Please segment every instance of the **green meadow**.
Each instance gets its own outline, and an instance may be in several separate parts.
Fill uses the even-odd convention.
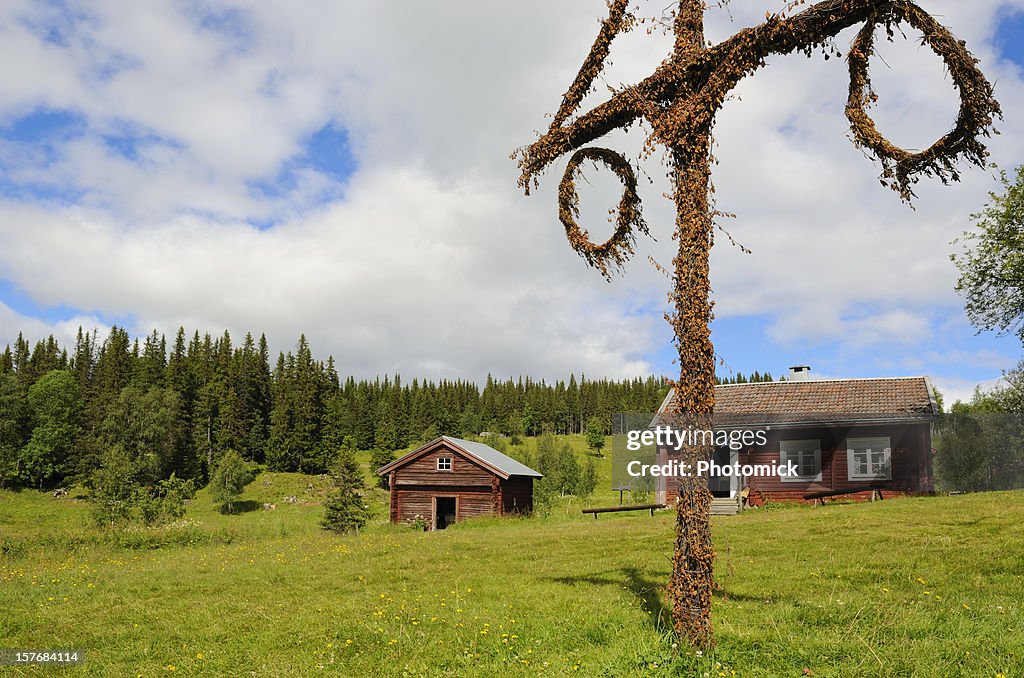
[[[827,505],[819,508],[771,506],[713,520],[718,555],[714,615],[717,647],[701,654],[676,646],[663,596],[672,547],[674,516],[669,512],[583,516],[579,499],[565,498],[545,518],[472,520],[442,532],[426,533],[386,523],[386,491],[369,491],[376,518],[357,536],[338,536],[318,528],[326,478],[263,472],[247,488],[238,515],[221,515],[203,489],[180,521],[168,527],[102,533],[89,525],[89,506],[78,489],[63,499],[32,491],[0,491],[0,648],[83,650],[86,662],[74,668],[0,667],[3,675],[188,676],[378,675],[383,676],[1019,676],[1024,662],[1024,491]],[[606,489],[588,502],[594,505],[615,505],[618,496]],[[608,459],[597,459],[603,488],[608,488]],[[582,456],[581,437],[572,442]]]

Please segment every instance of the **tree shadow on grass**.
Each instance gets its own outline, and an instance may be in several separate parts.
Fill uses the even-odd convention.
[[[755,595],[740,593],[732,593],[726,588],[719,583],[713,590],[713,598],[719,600],[725,601],[770,603],[789,598],[788,596],[781,596],[775,593],[768,593],[760,595]]]
[[[663,633],[672,630],[672,619],[671,612],[664,602],[662,595],[665,586],[660,581],[653,581],[646,572],[634,567],[627,567],[593,574],[550,578],[552,581],[573,586],[583,584],[624,588],[634,595],[640,602],[643,610],[649,615],[652,625],[656,631]]]
[[[232,502],[230,511],[228,511],[226,506],[221,508],[221,513],[227,515],[239,514],[262,510],[262,503],[252,500],[241,500]]]

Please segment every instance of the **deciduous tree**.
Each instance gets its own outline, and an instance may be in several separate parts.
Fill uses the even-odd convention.
[[[1001,176],[1004,193],[990,193],[990,201],[981,212],[971,216],[976,225],[974,230],[966,231],[960,239],[964,247],[962,253],[950,255],[961,273],[956,288],[964,297],[968,318],[980,330],[996,330],[1002,333],[1013,332],[1024,342],[1024,165],[1017,169],[1015,180],[1011,183],[1004,171]]]
[[[234,505],[244,488],[253,479],[245,462],[238,453],[233,450],[228,450],[223,453],[212,474],[209,486],[211,491],[211,495],[215,502],[221,504],[221,510],[226,513],[233,513]]]
[[[78,380],[74,374],[65,370],[55,370],[44,375],[30,387],[27,398],[32,429],[31,435],[21,454],[20,474],[30,485],[40,486],[51,481],[58,481],[70,472],[74,465],[74,444],[78,434],[80,409],[80,390]]]
[[[586,438],[587,446],[599,456],[602,454],[602,450],[605,445],[604,428],[599,418],[595,417],[591,417],[587,425]]]

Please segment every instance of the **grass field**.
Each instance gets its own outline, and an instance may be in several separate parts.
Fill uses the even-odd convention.
[[[278,509],[221,516],[202,491],[178,526],[103,536],[87,526],[87,503],[33,492],[0,491],[0,648],[84,649],[87,662],[67,675],[127,676],[210,675],[496,676],[515,675],[656,676],[1018,676],[1024,661],[1024,529],[1024,492],[911,499],[810,508],[769,508],[714,520],[714,537],[719,555],[714,617],[718,646],[701,656],[675,647],[661,593],[667,579],[673,524],[670,513],[582,517],[576,500],[543,519],[485,519],[430,534],[384,523],[385,492],[373,491],[377,519],[360,536],[340,537],[317,528],[324,479],[267,472],[247,487],[244,508],[275,502]],[[50,675],[54,669],[5,667],[9,675]],[[282,503],[285,495],[297,495],[298,504]],[[596,503],[612,500],[608,490]]]

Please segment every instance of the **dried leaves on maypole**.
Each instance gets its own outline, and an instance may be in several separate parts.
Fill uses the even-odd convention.
[[[672,411],[700,428],[709,424],[714,405],[714,354],[708,326],[712,318],[708,261],[713,239],[713,222],[709,203],[711,135],[716,114],[738,81],[762,67],[767,56],[801,51],[809,55],[818,47],[830,52],[828,41],[845,28],[863,24],[848,53],[850,84],[846,111],[854,142],[876,157],[882,167],[881,181],[910,203],[913,183],[921,176],[935,176],[944,182],[959,180],[956,164],[961,159],[983,167],[988,156],[981,138],[991,135],[993,122],[1001,113],[990,86],[963,43],[914,3],[906,0],[824,0],[791,15],[768,14],[763,24],[742,30],[715,46],[706,46],[703,26],[704,0],[679,0],[672,22],[675,39],[674,52],[646,80],[614,92],[609,100],[586,113],[575,115],[602,70],[615,37],[638,23],[626,0],[608,0],[608,15],[574,82],[569,87],[548,131],[518,154],[522,185],[528,195],[541,173],[556,160],[571,153],[558,193],[559,214],[571,246],[592,266],[608,277],[632,255],[637,233],[646,233],[633,167],[619,152],[586,145],[614,130],[625,129],[643,119],[649,128],[645,152],[660,146],[667,148],[676,214],[674,236],[679,248],[673,260],[672,314],[666,315],[674,330],[681,375],[675,386]],[[926,150],[915,154],[895,146],[880,134],[866,110],[875,100],[867,71],[877,29],[883,28],[891,40],[901,23],[921,31],[926,44],[944,61],[961,100],[954,129]],[[711,496],[704,481],[680,478],[673,568],[668,587],[676,632],[699,648],[713,644],[710,616],[714,553],[709,528]],[[594,244],[579,223],[579,198],[574,184],[585,161],[601,162],[615,172],[624,187],[613,235],[605,243]],[[712,447],[684,449],[688,461],[711,458]],[[791,10],[803,6],[806,0],[794,0]]]

